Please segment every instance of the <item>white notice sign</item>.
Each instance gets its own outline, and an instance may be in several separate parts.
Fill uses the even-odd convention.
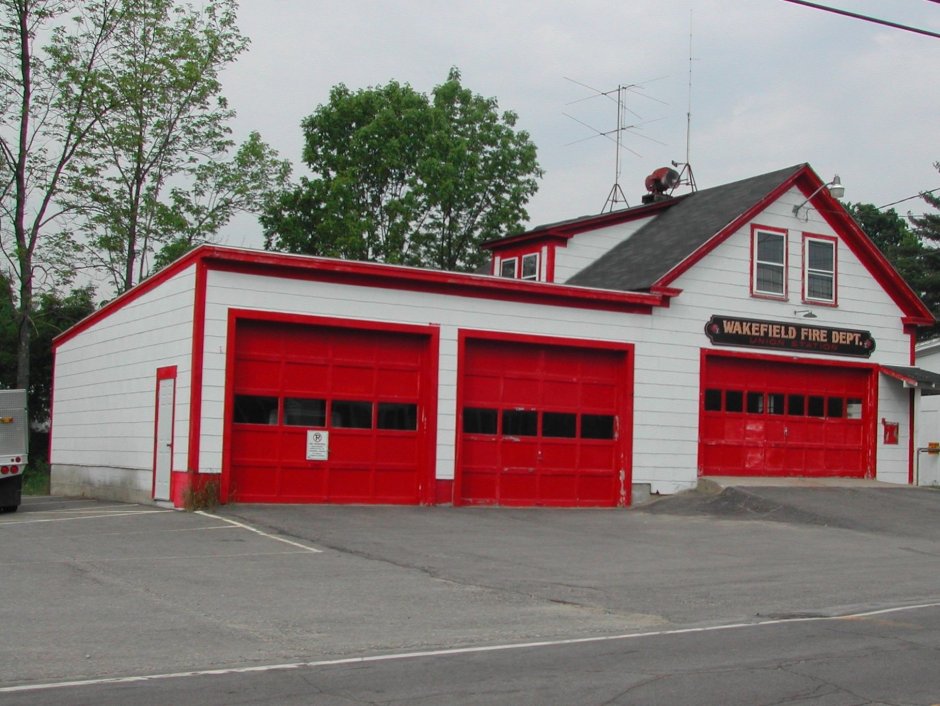
[[[313,461],[324,461],[328,460],[329,454],[329,432],[325,431],[311,430],[307,430],[306,456],[306,460]]]

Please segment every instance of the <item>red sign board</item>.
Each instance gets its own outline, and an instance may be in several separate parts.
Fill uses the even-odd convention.
[[[705,326],[705,334],[714,345],[754,347],[801,352],[819,353],[844,356],[869,357],[875,349],[875,342],[869,331],[857,330],[740,318],[713,315]]]

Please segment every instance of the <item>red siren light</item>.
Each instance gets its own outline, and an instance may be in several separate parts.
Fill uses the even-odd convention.
[[[663,167],[655,170],[645,179],[645,186],[648,192],[655,194],[664,194],[678,185],[680,178],[680,174],[674,169],[667,167]]]

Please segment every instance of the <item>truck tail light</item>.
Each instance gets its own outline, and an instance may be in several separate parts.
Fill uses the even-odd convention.
[[[5,475],[9,473],[9,467],[4,465],[5,466],[0,467],[0,474],[1,474]]]

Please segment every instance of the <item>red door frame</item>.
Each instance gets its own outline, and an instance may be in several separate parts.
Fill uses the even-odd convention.
[[[630,506],[632,499],[632,480],[634,364],[635,344],[559,337],[465,329],[460,329],[458,334],[457,381],[455,420],[455,456],[453,494],[453,505],[461,505],[462,469],[461,463],[462,453],[461,412],[464,405],[464,391],[463,374],[466,368],[466,348],[469,341],[480,340],[547,346],[560,346],[588,350],[620,351],[624,353],[624,388],[618,417],[620,421],[618,432],[618,456],[625,474],[625,495],[623,499],[624,506]]]
[[[226,363],[223,422],[222,467],[220,494],[220,502],[227,503],[230,497],[232,476],[231,466],[232,420],[234,397],[235,336],[238,322],[246,320],[299,325],[406,334],[426,337],[429,367],[426,373],[427,384],[422,391],[420,404],[425,411],[423,418],[426,447],[421,459],[423,468],[419,469],[419,494],[421,504],[433,504],[435,496],[439,346],[440,331],[437,325],[424,326],[263,311],[229,308],[226,341]]]
[[[818,367],[830,367],[864,369],[869,371],[867,390],[864,401],[863,417],[866,421],[863,427],[864,432],[865,462],[866,466],[865,477],[876,477],[876,456],[878,381],[879,365],[852,361],[822,359],[737,352],[719,351],[703,348],[700,357],[700,371],[699,375],[700,385],[698,405],[699,427],[697,459],[697,475],[703,477],[703,414],[707,362],[711,359],[718,358],[757,361],[782,364],[803,365]]]
[[[175,448],[176,399],[177,391],[177,365],[156,368],[155,402],[154,429],[153,460],[151,498],[155,497],[155,492],[157,469],[157,453],[160,395],[160,383],[164,380],[173,380],[173,412],[171,421],[170,480],[169,496],[171,501],[175,496],[174,491],[175,477],[172,466]]]

